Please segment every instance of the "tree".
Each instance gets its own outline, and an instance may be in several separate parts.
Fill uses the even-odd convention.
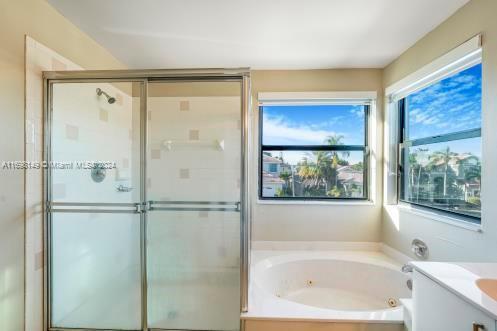
[[[341,189],[336,186],[335,186],[328,192],[327,193],[328,195],[333,197],[338,198],[345,195],[345,191]]]
[[[338,168],[343,165],[348,165],[347,161],[340,158],[340,156],[346,157],[350,155],[350,152],[346,151],[317,151],[310,153],[310,158],[316,161],[310,162],[306,157],[299,165],[298,170],[298,174],[306,188],[317,190],[319,194],[334,196],[340,196],[343,190],[340,190],[338,180]],[[343,145],[341,141],[344,137],[341,135],[333,135],[327,137],[324,142],[330,146]],[[324,188],[324,192],[322,192],[322,188]]]
[[[360,171],[362,172],[364,168],[363,163],[364,162],[359,162],[356,164],[351,165],[351,167],[353,170]]]
[[[443,187],[443,196],[445,197],[447,196],[448,180],[449,166],[449,162],[453,157],[457,156],[457,154],[453,152],[450,151],[450,147],[448,147],[443,150],[435,152],[430,156],[430,160],[435,164],[439,163],[441,162],[444,168]]]
[[[282,172],[281,174],[280,172],[279,178],[283,180],[285,183],[284,188],[282,191],[282,193],[287,193],[288,195],[292,195],[292,191],[290,187],[290,183],[291,173],[287,172]]]
[[[331,160],[328,153],[324,151],[315,151],[317,152],[312,152],[312,156],[315,162],[309,163],[307,159],[300,165],[298,173],[302,179],[304,186],[309,187],[319,188],[324,185],[324,191],[327,192],[329,187],[330,181],[333,175],[333,170],[331,166]]]
[[[410,152],[408,157],[409,159],[408,167],[409,171],[409,185],[410,197],[414,197],[414,190],[416,187],[416,198],[419,202],[420,183],[422,166],[420,165],[418,161],[418,154],[419,149],[411,154]],[[417,179],[417,184],[416,181],[416,177]]]
[[[285,185],[288,185],[291,175],[289,172],[283,172],[282,173],[281,172],[279,176],[284,182],[285,180]]]
[[[466,169],[465,170],[465,179],[468,181],[473,181],[480,182],[481,180],[481,163],[478,159],[477,164],[471,166]]]
[[[340,165],[342,160],[340,159],[339,154],[344,158],[350,156],[350,152],[346,151],[343,151],[339,153],[338,151],[333,151],[329,152],[331,160],[332,160],[332,166],[334,170],[334,186],[337,187],[338,185],[338,174],[337,170]],[[342,139],[345,137],[342,135],[331,135],[326,138],[324,142],[330,146],[343,145]]]
[[[416,199],[419,203],[421,185],[422,183],[422,172],[424,169],[424,164],[423,160],[425,159],[426,153],[429,150],[425,148],[417,148],[415,154],[415,159],[416,165],[418,172],[417,177],[416,198]]]

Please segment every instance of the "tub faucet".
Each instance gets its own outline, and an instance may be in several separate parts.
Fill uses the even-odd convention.
[[[409,264],[404,264],[401,269],[402,272],[405,273],[409,273],[413,272],[413,266]]]

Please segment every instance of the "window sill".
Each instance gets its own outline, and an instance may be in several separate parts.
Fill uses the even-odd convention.
[[[342,206],[374,206],[376,202],[367,200],[351,201],[346,201],[342,200],[338,201],[330,201],[308,200],[265,200],[257,199],[257,204],[266,205],[319,205]]]
[[[442,212],[439,212],[427,210],[418,207],[414,207],[406,203],[400,202],[398,205],[399,211],[408,213],[426,218],[432,220],[440,222],[468,230],[483,233],[481,224],[474,224],[467,221],[462,218],[455,216],[451,216],[447,215]]]

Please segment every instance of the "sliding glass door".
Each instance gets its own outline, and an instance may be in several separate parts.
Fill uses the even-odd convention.
[[[246,123],[248,104],[248,81],[244,74],[230,75],[184,75],[180,72],[164,72],[164,78],[155,73],[124,72],[47,73],[46,82],[46,182],[46,244],[47,254],[46,293],[47,329],[128,330],[239,330],[240,308],[246,308],[248,240],[246,177]]]
[[[147,198],[151,205],[147,226],[148,323],[150,328],[167,329],[206,330],[237,330],[239,326],[240,260],[240,203],[241,111],[241,82],[212,82],[158,82],[149,84],[148,103]]]

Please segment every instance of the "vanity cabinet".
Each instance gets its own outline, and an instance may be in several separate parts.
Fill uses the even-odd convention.
[[[471,304],[415,269],[413,276],[413,331],[496,331],[496,323],[495,319]]]

